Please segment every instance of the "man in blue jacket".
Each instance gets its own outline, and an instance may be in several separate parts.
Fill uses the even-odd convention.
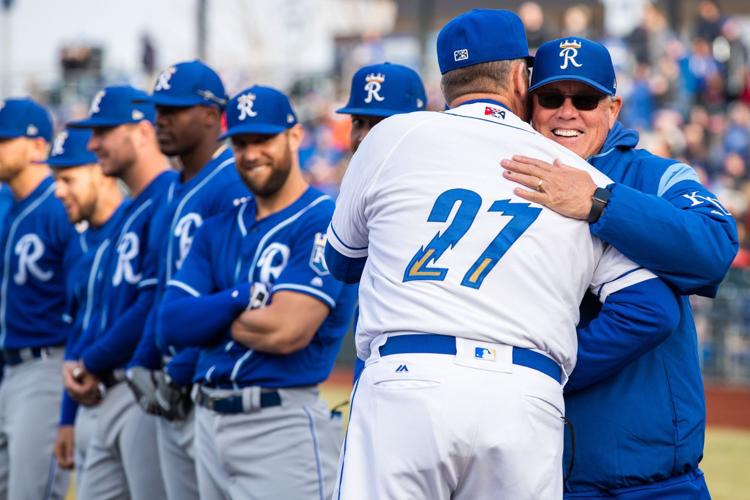
[[[688,295],[714,296],[738,249],[734,218],[700,182],[690,166],[637,149],[638,132],[626,129],[616,121],[622,102],[617,96],[614,69],[608,52],[601,44],[578,38],[552,40],[538,49],[530,89],[532,100],[532,123],[539,132],[580,155],[614,181],[606,189],[597,189],[587,173],[555,162],[554,166],[534,159],[517,157],[502,161],[505,176],[532,190],[517,188],[518,195],[571,217],[590,221],[591,232],[661,278],[682,294],[680,325],[668,338],[645,353],[634,353],[627,364],[607,366],[610,377],[596,381],[588,375],[593,370],[599,374],[614,350],[626,348],[631,339],[579,336],[578,364],[566,388],[566,413],[575,430],[575,445],[568,439],[565,456],[566,498],[681,499],[711,498],[698,465],[702,457],[705,427],[705,403],[698,354],[697,337]],[[583,299],[580,327],[598,313],[595,301]]]

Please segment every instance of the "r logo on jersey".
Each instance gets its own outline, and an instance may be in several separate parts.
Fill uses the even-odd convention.
[[[134,272],[133,265],[133,260],[139,255],[139,238],[137,234],[132,232],[127,232],[121,239],[116,249],[118,258],[116,270],[112,280],[113,286],[119,286],[123,281],[133,285],[137,284],[141,279],[141,275]]]
[[[272,243],[264,250],[259,259],[257,266],[259,270],[259,281],[263,283],[272,284],[280,275],[283,270],[286,266],[289,258],[290,250],[286,245],[279,243]],[[250,282],[256,281],[250,275]]]
[[[20,238],[15,247],[15,254],[19,256],[18,265],[18,270],[14,276],[14,280],[17,285],[25,285],[27,281],[29,273],[40,281],[45,282],[50,280],[53,276],[53,271],[45,271],[40,268],[37,263],[44,253],[45,247],[39,236],[33,233],[29,233]]]
[[[309,263],[310,267],[320,276],[324,276],[330,274],[326,263],[324,254],[327,238],[326,233],[316,233],[313,247]]]
[[[173,235],[179,239],[178,245],[179,251],[179,258],[175,264],[177,269],[180,269],[191,248],[195,232],[203,223],[202,217],[196,213],[192,212],[183,216],[178,222],[175,227]]]

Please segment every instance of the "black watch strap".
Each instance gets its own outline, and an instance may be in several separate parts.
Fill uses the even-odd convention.
[[[607,188],[598,187],[594,192],[592,196],[592,206],[587,218],[587,222],[592,223],[596,223],[600,218],[610,199],[611,193]]]

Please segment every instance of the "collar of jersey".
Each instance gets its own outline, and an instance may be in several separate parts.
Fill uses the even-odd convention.
[[[155,197],[156,195],[163,194],[166,196],[167,189],[167,185],[175,179],[176,179],[179,174],[175,171],[170,169],[161,173],[154,178],[137,197],[133,199],[133,205],[139,204],[148,199]]]
[[[36,188],[34,188],[30,194],[23,199],[18,201],[14,199],[16,208],[20,208],[24,207],[38,198],[43,194],[44,194],[49,187],[55,180],[50,176],[43,179]]]
[[[309,204],[323,194],[323,193],[309,185],[305,192],[296,200],[293,203],[279,211],[271,214],[261,219],[256,220],[256,203],[254,197],[247,201],[248,206],[243,215],[244,223],[248,229],[257,224],[264,224],[270,221],[282,220],[294,214]]]
[[[478,99],[474,99],[466,101],[461,104],[455,108],[446,108],[449,109],[455,109],[462,106],[477,103],[481,103],[490,104],[494,105],[499,106],[509,111],[511,109],[506,105],[496,100],[491,99],[487,98],[480,98]]]
[[[125,199],[116,209],[107,221],[102,225],[98,227],[89,226],[87,230],[88,237],[90,238],[89,246],[92,247],[102,242],[110,233],[118,228],[123,216],[126,212],[131,200]]]
[[[176,188],[178,192],[191,187],[199,183],[219,166],[227,160],[232,159],[233,155],[232,151],[223,146],[212,157],[196,175],[186,182],[182,182],[181,176],[177,178]]]
[[[503,105],[496,102],[485,99],[481,99],[464,103],[457,107],[448,110],[443,113],[470,118],[498,124],[504,126],[508,126],[529,132],[536,133],[529,123],[524,121],[513,112]],[[502,106],[505,110],[506,117],[503,120],[495,119],[485,115],[485,110],[488,104]]]

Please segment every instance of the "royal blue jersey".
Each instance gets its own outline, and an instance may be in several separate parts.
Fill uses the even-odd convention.
[[[101,279],[99,269],[105,254],[111,243],[110,239],[113,232],[117,230],[129,202],[125,201],[117,209],[107,221],[101,227],[94,227],[90,226],[77,236],[83,252],[68,274],[66,298],[67,304],[67,316],[71,324],[65,350],[65,360],[78,361],[83,345],[82,333],[87,330],[89,325],[97,316],[93,306],[97,276]],[[78,405],[64,389],[61,410],[60,425],[73,425]]]
[[[53,179],[47,176],[25,199],[13,203],[8,213],[0,243],[1,254],[0,325],[0,345],[7,350],[34,347],[63,345],[67,339],[69,324],[65,319],[67,273],[80,255],[81,251],[76,231],[69,221],[62,204],[54,195],[55,187]]]
[[[0,183],[0,235],[4,234],[3,233],[3,229],[5,225],[7,218],[8,213],[13,202],[13,197],[11,192],[7,184]]]
[[[99,270],[102,276],[97,282],[94,306],[98,314],[97,321],[91,323],[84,334],[87,341],[80,356],[88,372],[101,374],[123,366],[131,357],[141,337],[147,316],[153,302],[156,280],[147,277],[156,275],[156,254],[148,249],[149,228],[157,208],[164,203],[170,185],[178,174],[173,171],[167,171],[160,174],[130,203],[122,217],[121,223],[111,238],[111,243]]]
[[[154,307],[157,307],[167,283],[180,268],[187,256],[196,232],[206,219],[237,206],[251,194],[237,173],[231,150],[222,147],[197,175],[185,183],[178,179],[170,186],[167,202],[156,212],[149,236],[153,240],[150,246],[159,249],[157,287]],[[149,316],[145,331],[131,364],[145,366],[154,369],[161,366],[162,356],[177,356],[177,351],[169,352],[163,342],[156,342],[162,338],[156,330],[155,314]],[[196,348],[192,353],[181,354],[167,369],[173,380],[190,384],[198,352]]]
[[[330,197],[310,187],[302,196],[287,208],[256,221],[256,204],[251,200],[237,208],[206,221],[196,235],[191,251],[179,272],[169,282],[159,315],[159,323],[172,328],[162,330],[168,344],[202,346],[194,381],[209,386],[226,388],[256,385],[266,387],[291,387],[317,384],[326,379],[331,370],[342,339],[349,324],[356,298],[356,288],[336,281],[328,271],[324,261],[325,233],[333,212],[334,204]],[[244,311],[248,304],[249,283],[263,283],[271,294],[280,291],[293,291],[311,296],[327,305],[331,310],[307,347],[286,356],[275,355],[250,350],[233,341],[229,329],[232,321]],[[190,308],[190,314],[171,314],[170,309],[183,310],[183,304]],[[194,314],[209,321],[211,325],[194,321]]]

